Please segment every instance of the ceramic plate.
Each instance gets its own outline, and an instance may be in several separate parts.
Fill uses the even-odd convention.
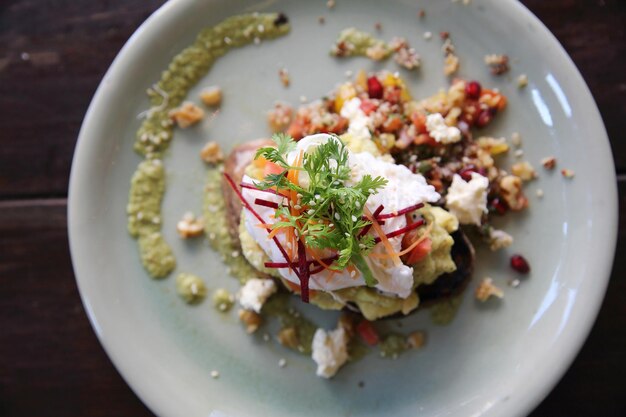
[[[572,62],[547,29],[518,2],[510,0],[475,0],[468,6],[448,1],[419,1],[427,16],[418,20],[418,2],[397,0],[388,2],[338,0],[334,10],[328,10],[324,1],[202,1],[182,0],[169,2],[151,16],[129,40],[102,81],[83,123],[72,167],[69,208],[69,228],[73,262],[83,301],[96,333],[116,366],[141,399],[159,416],[393,416],[523,416],[538,404],[565,371],[586,337],[600,305],[611,268],[617,228],[616,191],[613,165],[606,134],[592,97]],[[382,23],[381,37],[405,36],[424,58],[420,72],[403,73],[414,97],[429,96],[448,84],[442,73],[441,40],[435,35],[429,42],[422,37],[424,32],[450,31],[462,63],[460,75],[500,89],[511,103],[486,133],[508,137],[517,130],[523,138],[524,157],[538,167],[542,157],[555,154],[560,168],[572,168],[577,175],[571,181],[540,169],[540,178],[527,187],[532,207],[522,215],[508,217],[505,227],[516,239],[511,251],[492,255],[481,250],[473,284],[488,274],[507,291],[503,302],[478,305],[468,290],[455,320],[448,326],[433,326],[427,310],[403,320],[403,329],[424,329],[429,341],[423,349],[390,361],[371,355],[344,368],[332,381],[316,378],[314,361],[256,337],[245,336],[237,321],[235,311],[221,316],[208,302],[190,308],[175,295],[174,279],[152,280],[141,267],[135,242],[127,234],[125,209],[130,178],[141,158],[131,150],[140,112],[148,107],[145,90],[157,80],[171,58],[192,41],[201,28],[216,24],[228,16],[253,11],[283,11],[289,16],[293,28],[288,36],[235,50],[224,56],[189,94],[194,98],[202,87],[219,84],[226,95],[220,116],[191,130],[178,131],[164,160],[168,186],[163,205],[163,230],[178,259],[177,271],[193,272],[204,278],[211,290],[221,287],[237,290],[236,280],[229,278],[218,256],[202,241],[181,241],[175,234],[175,223],[187,210],[200,211],[205,168],[197,153],[208,138],[219,141],[224,148],[269,134],[264,115],[277,99],[299,104],[301,96],[318,99],[347,77],[345,71],[397,69],[393,61],[377,65],[363,58],[335,60],[327,52],[340,30],[351,25],[374,33],[374,23]],[[532,265],[532,274],[516,289],[505,286],[512,273],[506,264],[512,251],[526,254]],[[512,71],[503,77],[491,77],[483,62],[484,54],[507,53],[512,59]],[[304,309],[320,325],[331,327],[335,316]],[[282,66],[288,67],[293,84],[287,89],[280,84],[277,73]],[[520,91],[514,79],[525,72],[530,84]],[[546,193],[542,200],[534,196],[538,188]],[[288,360],[285,369],[277,366],[280,358]],[[221,372],[218,380],[210,377],[212,369]],[[326,16],[322,26],[317,16]]]

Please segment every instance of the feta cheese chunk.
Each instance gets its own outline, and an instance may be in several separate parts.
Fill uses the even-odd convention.
[[[354,97],[346,102],[343,106],[340,113],[341,116],[347,118],[349,122],[347,133],[351,135],[355,140],[362,141],[369,141],[371,138],[369,127],[370,120],[361,109],[361,99]]]
[[[244,286],[240,290],[238,294],[239,303],[244,309],[254,311],[260,313],[262,306],[269,297],[276,292],[277,288],[275,282],[270,279],[264,279],[252,278],[246,282]]]
[[[461,140],[461,131],[456,127],[447,126],[443,117],[440,113],[432,113],[427,116],[426,123],[426,127],[430,136],[438,142],[444,144],[448,144],[457,142]]]
[[[477,173],[472,173],[471,181],[467,182],[457,174],[454,175],[453,180],[446,197],[446,206],[451,213],[456,216],[461,224],[471,224],[480,225],[482,215],[487,212],[487,189],[489,185],[489,180],[485,177]]]
[[[341,327],[335,330],[327,332],[323,329],[319,328],[315,332],[312,343],[312,358],[317,364],[317,369],[316,374],[321,377],[326,378],[330,378],[335,375],[338,370],[348,359],[347,347],[348,339],[344,329]]]

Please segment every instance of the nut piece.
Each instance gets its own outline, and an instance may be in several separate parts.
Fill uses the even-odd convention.
[[[529,162],[525,161],[523,162],[519,162],[512,165],[511,170],[512,174],[520,177],[524,181],[529,181],[537,177],[535,170]]]
[[[378,43],[366,49],[366,56],[371,59],[375,61],[379,61],[384,59],[389,55],[389,51],[383,43]]]
[[[289,87],[290,83],[290,76],[288,70],[285,68],[281,68],[279,71],[279,78],[284,87]]]
[[[543,165],[545,169],[551,170],[552,169],[556,166],[556,159],[554,156],[550,156],[545,158],[544,157],[541,161],[542,166]]]
[[[220,86],[210,86],[202,91],[200,94],[200,98],[205,105],[212,107],[220,105],[222,98],[222,92]]]
[[[486,64],[490,67],[490,70],[493,75],[500,75],[505,73],[509,71],[510,67],[509,66],[509,59],[507,55],[499,54],[491,54],[485,56],[484,60]]]
[[[204,220],[200,217],[196,218],[193,213],[187,212],[179,222],[178,222],[176,227],[179,234],[183,239],[195,237],[202,235],[204,231]]]
[[[501,299],[504,295],[503,291],[494,285],[492,279],[488,277],[484,278],[476,289],[475,294],[476,299],[482,302],[487,301],[490,297],[494,296]]]
[[[455,54],[451,53],[447,55],[446,56],[444,62],[444,67],[443,69],[444,75],[448,76],[452,75],[457,72],[460,66],[459,59]]]
[[[245,325],[246,331],[249,335],[250,334],[254,333],[259,327],[262,323],[262,316],[254,311],[245,310],[241,309],[239,312],[239,318],[241,322]]]
[[[278,334],[278,340],[281,345],[294,349],[298,348],[299,344],[299,341],[295,327],[285,327],[280,330]]]
[[[526,74],[522,74],[518,77],[517,81],[517,85],[519,89],[526,87],[528,84],[528,78]]]
[[[224,156],[218,143],[214,141],[209,141],[202,149],[200,152],[200,155],[203,161],[212,164],[216,164],[222,162],[224,158]]]
[[[204,111],[193,103],[189,102],[184,102],[180,107],[173,109],[169,112],[169,117],[174,121],[175,121],[180,128],[186,128],[199,122],[204,116]]]
[[[293,117],[293,108],[285,103],[276,102],[273,109],[268,112],[267,119],[271,130],[275,133],[285,131],[290,124]]]
[[[520,211],[528,206],[528,201],[522,190],[522,180],[518,177],[514,175],[507,175],[501,178],[499,183],[502,195],[511,210],[516,211]]]
[[[478,146],[482,149],[486,151],[491,155],[494,156],[502,154],[508,152],[509,148],[505,138],[483,137],[479,137],[476,142]]]
[[[425,343],[426,336],[424,332],[420,331],[415,331],[407,336],[406,341],[407,345],[412,349],[420,349]]]

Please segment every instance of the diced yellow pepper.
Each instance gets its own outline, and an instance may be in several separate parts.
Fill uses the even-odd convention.
[[[353,84],[348,82],[348,83],[343,84],[338,88],[337,93],[335,98],[334,109],[336,113],[340,113],[341,110],[345,102],[355,97],[356,95],[356,90]]]

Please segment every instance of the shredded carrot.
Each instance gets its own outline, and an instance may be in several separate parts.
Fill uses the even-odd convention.
[[[260,224],[256,224],[255,227],[267,229],[271,229],[273,225],[272,224],[262,223],[258,223]]]
[[[371,212],[367,207],[364,207],[364,214],[372,224],[372,227],[376,232],[379,236],[385,248],[390,255],[390,257],[394,263],[395,266],[401,266],[402,262],[395,252],[384,231],[378,223]]]
[[[432,223],[427,226],[423,235],[419,238],[414,241],[410,246],[403,250],[399,252],[395,252],[395,250],[392,254],[386,253],[371,253],[367,255],[372,258],[381,259],[387,259],[393,256],[399,257],[411,252],[414,248],[418,246],[422,241],[429,237],[432,229]]]

